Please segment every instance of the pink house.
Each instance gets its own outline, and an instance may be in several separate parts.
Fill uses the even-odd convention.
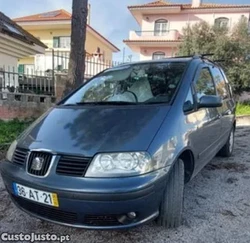
[[[129,39],[123,41],[134,51],[140,54],[140,60],[159,59],[165,57],[175,56],[178,49],[178,45],[181,43],[182,30],[188,23],[192,25],[193,24],[203,20],[209,22],[212,26],[214,23],[222,26],[226,25],[231,30],[242,16],[246,16],[249,21],[250,19],[250,5],[240,5],[218,4],[214,4],[204,3],[200,0],[192,0],[192,4],[178,4],[167,2],[163,0],[158,1],[146,4],[130,6],[128,8],[140,26],[140,31],[130,31],[129,35]]]

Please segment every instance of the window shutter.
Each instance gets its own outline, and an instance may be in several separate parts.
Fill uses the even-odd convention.
[[[53,48],[59,48],[59,37],[53,37]]]
[[[18,67],[18,73],[23,74],[24,72],[24,64],[19,64]]]

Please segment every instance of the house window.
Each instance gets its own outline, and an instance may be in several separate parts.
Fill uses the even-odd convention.
[[[165,53],[163,52],[154,52],[152,56],[152,59],[155,60],[163,59],[165,57]]]
[[[221,18],[216,18],[215,21],[215,26],[222,28],[224,28],[228,27],[229,23],[229,19],[225,17],[219,17]]]
[[[160,19],[160,20],[155,21],[154,34],[156,36],[162,36],[167,34],[167,31],[168,21],[164,19]]]
[[[71,43],[70,37],[53,37],[53,47],[56,48],[70,48],[70,41]]]

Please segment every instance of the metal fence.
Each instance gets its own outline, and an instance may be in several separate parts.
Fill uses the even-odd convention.
[[[3,66],[0,70],[0,92],[4,92],[4,91],[8,92],[25,93],[29,93],[49,95],[54,95],[55,87],[55,83],[53,75],[49,72],[41,72],[19,73],[17,69],[14,67],[7,67]]]
[[[46,55],[38,55],[40,56],[35,58],[34,68],[20,69],[16,67],[6,66],[0,67],[0,92],[5,92],[26,93],[55,96],[55,90],[56,74],[60,74],[62,73],[67,74],[69,65],[69,53],[63,52],[57,52],[53,51],[50,53],[46,53]],[[118,62],[103,60],[103,58],[96,56],[87,56],[85,64],[85,81],[102,71],[108,68],[116,66],[121,63]],[[42,71],[34,71],[36,70],[44,70]],[[39,62],[41,64],[39,67]]]
[[[88,79],[92,77],[102,71],[108,68],[110,68],[118,65],[121,64],[121,63],[104,59],[101,55],[95,54],[97,55],[91,56],[86,56],[85,63],[85,79]],[[53,51],[51,52],[52,58],[52,68],[51,73],[62,72],[67,73],[68,71],[70,56],[69,57],[69,52]],[[47,57],[48,63],[50,63],[49,58],[50,53],[46,53]]]

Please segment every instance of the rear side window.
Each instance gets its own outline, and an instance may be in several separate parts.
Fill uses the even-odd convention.
[[[212,69],[211,67],[212,74],[215,82],[216,88],[216,89],[218,93],[221,97],[222,99],[226,99],[230,97],[230,94],[228,89],[228,85],[227,85],[223,76],[219,68],[215,67],[213,67]]]
[[[195,84],[195,88],[197,95],[197,99],[199,100],[202,96],[207,95],[216,95],[216,91],[215,86],[213,80],[213,79],[209,70],[209,68],[203,68],[200,73],[198,78]]]

